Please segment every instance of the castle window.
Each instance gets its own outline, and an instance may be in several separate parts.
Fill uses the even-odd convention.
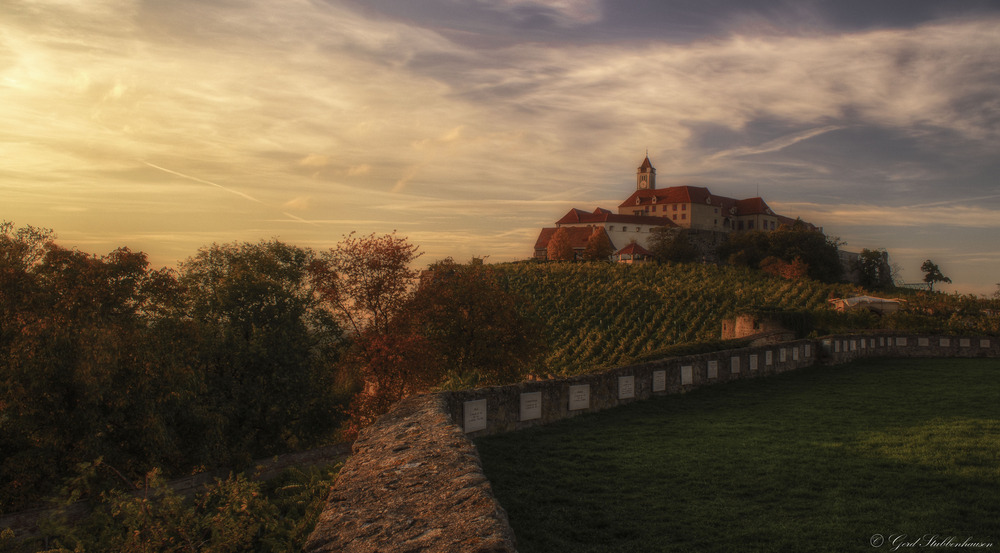
[[[672,217],[673,220],[677,220],[677,216],[675,213]]]
[[[677,204],[673,204],[672,207],[672,209],[673,211],[677,211]]]
[[[686,214],[681,214],[681,219],[684,220],[686,219]]]
[[[681,208],[682,210],[686,210],[687,206],[687,204],[682,204]]]
[[[751,221],[747,221],[747,226],[748,230],[754,228],[754,223],[751,219]]]

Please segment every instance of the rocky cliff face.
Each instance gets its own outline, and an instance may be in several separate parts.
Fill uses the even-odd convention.
[[[505,512],[496,501],[472,443],[446,413],[444,399],[439,395],[424,395],[407,399],[362,432],[354,446],[354,454],[342,469],[318,523],[305,548],[306,552],[395,553],[425,551],[465,553],[514,553],[515,539]]]

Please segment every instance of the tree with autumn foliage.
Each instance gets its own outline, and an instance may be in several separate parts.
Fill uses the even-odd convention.
[[[353,439],[361,429],[370,424],[379,416],[385,413],[397,402],[409,396],[426,391],[439,384],[444,374],[432,343],[420,334],[394,330],[384,333],[369,331],[356,338],[354,347],[346,353],[343,363],[356,373],[362,387],[353,398],[347,410],[350,419],[343,435],[344,439]]]
[[[317,292],[333,306],[333,312],[357,338],[369,333],[385,334],[392,318],[408,298],[418,273],[411,265],[421,254],[418,247],[394,233],[379,236],[374,233],[366,237],[358,237],[352,232],[333,248],[322,255],[320,261],[313,264],[313,275],[317,283]]]
[[[797,280],[807,278],[808,274],[808,265],[800,258],[796,258],[789,262],[781,259],[775,256],[769,256],[761,261],[759,266],[761,271],[767,274],[789,280]]]
[[[734,265],[742,265],[759,269],[764,260],[771,257],[776,258],[787,264],[801,263],[805,265],[808,278],[825,282],[838,282],[843,274],[838,252],[839,239],[835,237],[828,237],[821,232],[810,228],[799,219],[790,225],[782,225],[777,230],[768,232],[754,231],[731,233],[724,244],[717,249],[719,256]]]
[[[446,380],[454,385],[464,387],[505,384],[520,381],[544,346],[540,322],[527,316],[521,306],[527,301],[510,292],[502,274],[479,260],[460,265],[449,258],[431,266],[398,319],[400,334],[422,336],[432,347],[436,364]]]
[[[357,237],[351,235],[322,257],[328,264],[314,265],[318,291],[350,327],[352,344],[342,363],[364,384],[349,406],[351,421],[346,435],[351,436],[403,398],[441,385],[443,381],[471,383],[498,383],[518,380],[541,347],[539,330],[521,315],[518,303],[492,269],[480,262],[461,266],[450,259],[434,264],[417,279],[417,272],[409,266],[420,254],[405,238],[393,235]]]
[[[585,261],[609,261],[614,252],[610,239],[603,227],[594,227],[593,231],[589,237],[582,256]]]
[[[569,232],[566,227],[559,227],[552,235],[547,246],[547,259],[550,261],[574,261],[576,256],[571,243]]]
[[[352,373],[361,386],[348,408],[350,419],[347,437],[351,437],[400,399],[436,384],[440,379],[437,368],[428,363],[433,359],[428,344],[420,337],[398,332],[395,328],[395,319],[410,299],[419,272],[410,266],[421,255],[416,246],[396,234],[357,236],[353,232],[311,264],[317,294],[329,305],[334,316],[348,329],[351,344],[341,364]]]

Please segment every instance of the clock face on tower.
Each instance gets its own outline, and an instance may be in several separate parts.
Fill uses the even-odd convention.
[[[640,189],[647,189],[649,185],[648,179],[648,175],[640,175],[639,178],[639,182],[638,184]]]

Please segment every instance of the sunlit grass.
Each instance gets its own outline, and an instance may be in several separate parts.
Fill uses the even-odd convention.
[[[907,534],[910,542],[928,533],[1000,544],[1000,360],[870,360],[846,366],[807,369],[765,379],[739,381],[678,396],[664,397],[524,431],[476,440],[485,468],[501,504],[507,509],[521,552],[603,551],[872,551],[871,536]]]

